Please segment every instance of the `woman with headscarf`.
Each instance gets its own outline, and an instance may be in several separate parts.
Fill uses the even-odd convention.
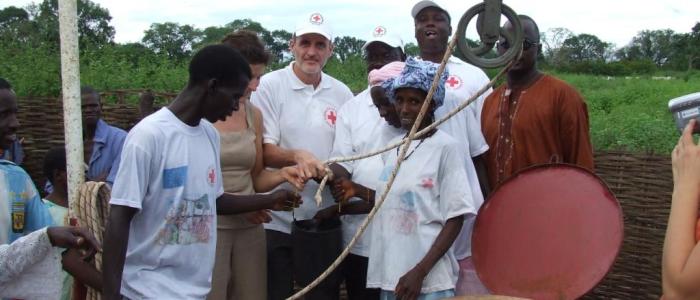
[[[381,289],[381,299],[440,299],[453,296],[459,269],[456,259],[450,248],[461,228],[465,215],[477,213],[463,166],[464,155],[460,153],[456,140],[440,130],[434,129],[426,135],[412,142],[386,200],[372,222],[367,286]],[[409,59],[400,75],[384,82],[382,86],[395,108],[406,135],[415,122],[438,69],[438,65],[430,62]],[[353,193],[373,204],[375,196],[383,193],[387,181],[397,162],[399,149],[382,154],[384,166],[376,187],[366,187],[355,184],[348,188]],[[428,112],[417,129],[422,130],[434,121],[434,110],[443,103],[447,74],[443,72],[430,102]]]

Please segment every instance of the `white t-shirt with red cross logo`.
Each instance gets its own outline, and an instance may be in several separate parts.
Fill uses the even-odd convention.
[[[293,62],[284,69],[271,72],[262,77],[258,89],[251,95],[251,102],[262,111],[264,129],[263,138],[263,143],[279,145],[282,149],[298,149],[305,150],[313,154],[318,160],[324,160],[330,157],[334,140],[336,123],[338,119],[338,111],[343,104],[354,96],[346,85],[334,78],[323,73],[320,83],[317,88],[302,82],[294,73],[292,68]],[[295,217],[299,220],[311,219],[319,209],[336,204],[327,188],[322,193],[323,200],[321,208],[317,207],[314,196],[319,184],[311,180],[306,183],[305,188],[301,193],[303,203],[300,208],[295,210]],[[265,224],[265,228],[287,233],[291,233],[291,226],[292,216],[290,212],[276,212],[272,213],[272,222]],[[285,183],[278,188],[292,189],[289,185]]]
[[[221,177],[219,136],[212,124],[203,119],[198,126],[193,127],[181,122],[168,108],[162,108],[137,124],[128,134],[123,148],[121,161],[112,191],[110,204],[131,207],[140,210],[134,216],[131,223],[120,294],[131,299],[204,299],[210,290],[216,243],[216,199],[224,193]]]
[[[484,153],[489,149],[481,130],[480,115],[483,102],[491,91],[490,89],[464,110],[454,116],[439,127],[457,140],[461,152],[466,154],[465,159],[465,167],[473,198],[477,204],[477,209],[483,202],[483,197],[476,172],[471,157],[475,157]],[[468,99],[490,81],[482,70],[455,57],[448,59],[447,68],[449,74],[446,84],[446,94],[444,104],[435,110],[437,120],[456,108]],[[458,259],[462,259],[471,255],[471,233],[474,219],[465,221],[463,228],[454,244],[455,254]]]

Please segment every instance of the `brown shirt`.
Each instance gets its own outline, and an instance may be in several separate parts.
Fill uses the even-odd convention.
[[[521,91],[509,91],[506,85],[501,86],[488,96],[484,103],[481,120],[483,134],[490,148],[486,155],[486,162],[491,185],[495,187],[516,172],[529,166],[553,162],[571,163],[593,170],[593,157],[589,134],[589,124],[586,104],[579,93],[566,83],[549,75],[543,75],[540,79]]]

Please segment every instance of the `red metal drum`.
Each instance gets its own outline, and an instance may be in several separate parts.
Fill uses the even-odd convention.
[[[472,238],[473,258],[477,272],[482,281],[494,294],[536,299],[575,299],[590,291],[609,271],[621,247],[623,238],[623,221],[621,208],[615,197],[602,180],[588,170],[575,166],[563,164],[551,164],[529,168],[517,173],[497,188],[480,210],[476,221]]]

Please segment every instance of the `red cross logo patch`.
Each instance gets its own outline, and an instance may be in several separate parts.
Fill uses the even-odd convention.
[[[455,75],[450,75],[447,80],[446,83],[447,87],[451,88],[452,89],[459,89],[462,85],[463,83],[461,78]]]
[[[213,166],[211,166],[208,168],[207,175],[207,181],[212,187],[216,182],[216,174],[215,170]]]
[[[380,37],[385,35],[386,33],[386,29],[382,26],[377,26],[373,32],[374,37]]]
[[[310,23],[315,25],[319,25],[323,24],[324,20],[323,16],[319,13],[314,13],[310,16],[310,20],[309,18]]]
[[[337,114],[335,109],[330,107],[326,109],[326,110],[324,113],[324,118],[329,125],[333,127],[335,127],[336,122],[337,118]]]

